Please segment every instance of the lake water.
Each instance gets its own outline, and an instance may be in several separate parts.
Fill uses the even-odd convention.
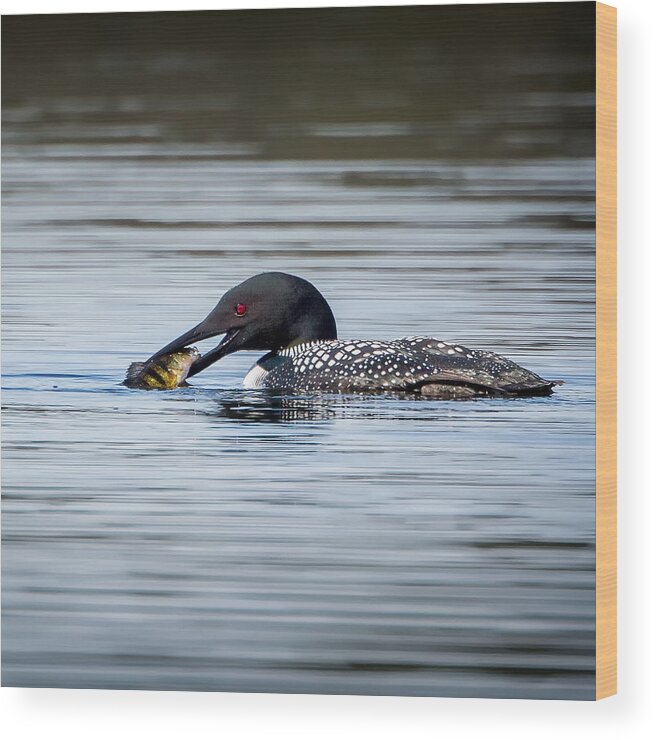
[[[231,98],[236,86],[261,91],[244,66],[234,80],[218,72],[206,48],[133,47],[123,56],[115,38],[95,49],[53,38],[46,85],[43,63],[26,62],[30,28],[14,21],[8,58],[25,62],[25,78],[10,77],[4,111],[3,286],[3,684],[15,686],[306,692],[590,699],[594,697],[594,317],[594,163],[589,122],[594,100],[580,81],[586,49],[537,47],[533,68],[500,44],[496,52],[505,94],[476,107],[445,94],[448,117],[433,119],[420,88],[407,100],[403,77],[379,86],[380,59],[365,53],[357,69],[373,92],[353,116],[311,98],[313,78],[326,90],[328,40],[309,56],[307,80],[287,58],[270,51],[271,73],[289,95],[284,106],[271,91]],[[332,305],[342,338],[388,338],[425,334],[499,352],[547,377],[566,381],[551,398],[457,402],[358,396],[279,397],[240,389],[241,379],[258,354],[234,354],[193,379],[193,387],[166,392],[133,391],[119,385],[130,362],[144,358],[203,318],[226,289],[266,269],[292,272],[313,281]],[[426,80],[443,59],[417,42],[400,47],[408,79]],[[224,83],[221,94],[208,95],[206,76]],[[354,83],[337,73],[347,99]],[[260,109],[264,123],[243,124]],[[431,156],[417,156],[432,141]]]

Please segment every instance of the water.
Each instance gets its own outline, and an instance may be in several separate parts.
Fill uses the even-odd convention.
[[[391,40],[405,65],[401,79],[379,86],[380,59],[362,51],[357,75],[367,77],[370,95],[353,103],[362,115],[339,114],[308,98],[325,88],[331,39],[299,54],[308,62],[305,78],[271,41],[271,72],[289,98],[261,91],[244,61],[237,85],[200,44],[174,52],[159,38],[122,56],[113,38],[97,49],[48,36],[52,84],[44,84],[33,59],[19,82],[11,76],[4,106],[3,307],[3,684],[19,686],[573,698],[594,697],[594,162],[589,144],[591,99],[580,79],[589,59],[580,47],[537,46],[534,71],[500,42],[495,58],[502,90],[512,90],[513,131],[490,141],[490,124],[508,113],[509,93],[474,107],[454,93],[442,97],[450,116],[434,121],[422,89],[407,100],[406,79],[425,80],[456,52]],[[497,351],[548,377],[566,381],[551,398],[449,402],[399,397],[285,396],[241,390],[239,382],[258,354],[237,353],[171,393],[133,391],[119,385],[128,363],[143,358],[203,318],[225,290],[257,271],[293,271],[317,284],[333,308],[341,337],[390,338],[421,333]],[[20,59],[26,36],[17,20],[8,60]],[[335,72],[346,100],[354,83]],[[437,143],[429,156],[417,156],[427,137]],[[248,45],[223,53],[251,58]],[[208,74],[222,94],[208,95]],[[253,110],[262,120],[240,128]],[[486,65],[472,60],[472,78]]]

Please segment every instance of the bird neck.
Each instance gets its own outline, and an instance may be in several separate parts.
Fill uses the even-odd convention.
[[[300,344],[324,340],[332,340],[337,338],[337,332],[336,323],[331,309],[321,295],[319,301],[314,300],[312,306],[302,311],[300,316],[296,320],[284,346],[290,348]]]

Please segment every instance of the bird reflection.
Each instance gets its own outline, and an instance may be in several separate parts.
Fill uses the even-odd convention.
[[[244,393],[235,397],[226,398],[222,397],[217,399],[217,404],[213,415],[232,420],[237,420],[247,422],[269,422],[276,423],[302,421],[325,420],[334,419],[337,413],[334,398],[325,396],[280,396],[260,391],[252,393]]]
[[[341,419],[348,418],[375,418],[384,415],[389,417],[389,411],[377,406],[371,396],[335,394],[293,395],[277,395],[265,390],[259,390],[223,395],[216,399],[216,407],[209,414],[223,418],[241,421],[283,423]]]

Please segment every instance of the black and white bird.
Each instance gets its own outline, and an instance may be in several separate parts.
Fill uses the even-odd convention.
[[[413,393],[436,398],[470,398],[480,396],[547,396],[560,381],[548,381],[506,358],[488,351],[474,350],[428,337],[413,336],[389,341],[373,340],[338,340],[335,319],[328,303],[318,290],[307,280],[281,272],[271,272],[257,275],[230,289],[202,322],[155,353],[151,360],[214,336],[224,334],[219,344],[195,362],[189,373],[190,378],[226,355],[242,350],[267,351],[248,372],[243,382],[245,388],[267,388],[286,393],[317,391],[340,393],[376,392]]]

